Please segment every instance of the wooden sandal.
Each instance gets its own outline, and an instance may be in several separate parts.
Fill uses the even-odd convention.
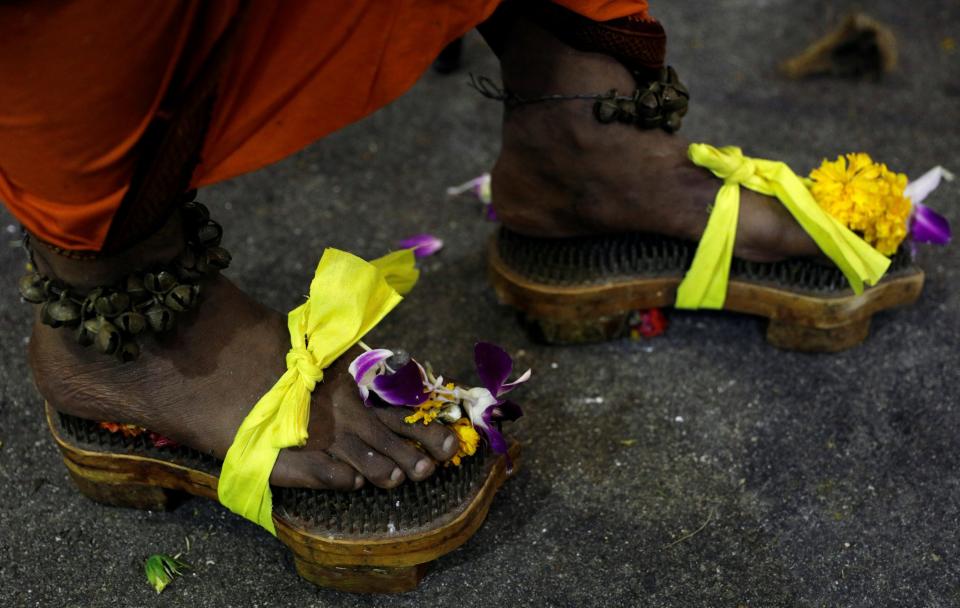
[[[423,482],[408,481],[389,491],[368,485],[355,493],[274,487],[273,519],[279,540],[292,550],[298,574],[315,585],[356,593],[396,593],[415,589],[436,559],[465,543],[483,523],[497,490],[519,467],[520,446],[514,441],[509,450],[514,465],[508,472],[507,457],[480,454],[464,460],[462,466],[439,467],[435,474]],[[191,495],[216,500],[221,461],[185,446],[156,447],[145,432],[133,437],[105,430],[98,423],[58,412],[48,403],[46,407],[47,421],[69,473],[80,491],[91,499],[104,504],[150,510],[171,509]]]
[[[638,309],[671,306],[676,300],[676,290],[692,260],[697,244],[656,235],[628,234],[562,239],[531,238],[502,228],[492,237],[488,249],[488,274],[500,302],[515,307],[534,336],[549,343],[566,344],[601,341],[627,336],[631,314]],[[858,295],[854,294],[843,274],[834,266],[811,259],[793,259],[771,263],[750,262],[734,258],[730,273],[729,289],[724,309],[768,318],[767,341],[780,348],[805,351],[832,352],[851,348],[867,338],[871,317],[879,311],[915,302],[923,289],[924,275],[904,246],[892,257],[890,268],[882,281]]]

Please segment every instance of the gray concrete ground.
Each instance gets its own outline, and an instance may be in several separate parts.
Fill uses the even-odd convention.
[[[425,262],[422,282],[406,303],[375,332],[372,343],[404,346],[461,378],[471,377],[471,344],[480,338],[499,342],[536,373],[520,396],[528,415],[510,429],[526,446],[524,470],[499,494],[486,524],[467,545],[443,559],[417,592],[397,597],[359,597],[317,589],[296,577],[287,551],[268,535],[209,501],[194,500],[172,513],[135,512],[93,505],[73,489],[46,430],[24,357],[30,311],[12,294],[23,263],[19,250],[0,249],[3,283],[0,388],[0,593],[4,606],[752,606],[960,606],[960,434],[958,343],[960,336],[960,247],[920,250],[928,284],[917,306],[877,316],[866,344],[842,354],[817,356],[776,351],[765,343],[758,319],[730,314],[671,313],[668,335],[648,342],[625,341],[573,348],[539,347],[520,332],[511,311],[498,306],[484,280],[483,246],[492,229],[472,201],[445,199],[444,189],[490,168],[497,150],[498,108],[464,86],[466,70],[494,75],[495,63],[477,38],[468,40],[465,72],[447,78],[428,73],[407,97],[269,169],[205,190],[203,197],[223,221],[235,261],[229,275],[264,301],[283,310],[297,303],[323,246],[338,246],[370,257],[385,252],[401,237],[428,230],[447,240],[443,252]],[[901,68],[884,82],[785,81],[774,71],[776,61],[798,50],[855,3],[851,1],[730,0],[695,2],[654,2],[671,35],[670,57],[690,86],[694,101],[683,132],[693,140],[742,145],[755,156],[783,158],[800,171],[845,151],[865,150],[914,177],[937,163],[960,170],[960,54],[944,40],[960,38],[960,5],[950,0],[868,3],[870,13],[894,26],[902,45]],[[141,564],[149,553],[183,551],[194,569],[158,597],[145,583]],[[960,181],[944,186],[931,202],[960,227]]]

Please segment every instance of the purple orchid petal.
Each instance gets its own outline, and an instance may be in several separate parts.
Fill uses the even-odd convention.
[[[512,359],[503,349],[491,343],[478,341],[475,345],[475,363],[478,374],[484,387],[494,396],[498,395],[507,379],[512,371]]]
[[[532,370],[528,369],[525,373],[512,382],[506,383],[501,386],[500,390],[497,394],[497,398],[509,392],[518,386],[528,381],[532,374]]]
[[[490,421],[514,421],[523,416],[523,412],[520,406],[514,402],[506,400],[492,406],[487,409]]]
[[[508,474],[513,471],[513,462],[509,452],[509,445],[497,425],[493,419],[494,411],[497,407],[503,405],[498,403],[485,409],[481,417],[483,421],[483,426],[474,426],[480,429],[486,438],[491,449],[494,453],[504,455],[506,459],[506,469]]]
[[[951,228],[947,219],[930,208],[918,202],[914,202],[909,229],[912,240],[921,243],[930,243],[944,245],[951,241]]]
[[[375,375],[377,366],[391,357],[395,353],[386,349],[374,349],[363,353],[351,362],[348,368],[349,372],[360,386],[369,385]]]
[[[372,391],[388,404],[398,406],[414,406],[423,403],[429,395],[424,389],[424,379],[416,362],[412,360],[392,374],[379,375],[374,378],[371,384]]]
[[[512,371],[513,363],[509,355],[501,348],[493,344],[485,342],[480,342],[475,345],[475,362],[478,374],[483,384],[494,396],[498,397],[507,393],[530,379],[532,373],[529,369],[517,379],[508,383],[506,381]]]
[[[419,234],[407,238],[400,241],[399,246],[406,249],[413,248],[416,259],[432,255],[441,249],[444,244],[442,240],[430,234]]]
[[[508,454],[508,443],[498,428],[492,424],[485,427],[477,427],[484,435],[492,451],[497,454]]]
[[[942,178],[948,181],[952,180],[954,177],[950,172],[939,166],[937,166],[928,171],[923,175],[915,180],[910,180],[904,190],[904,196],[910,199],[913,204],[917,205],[927,198],[927,196],[937,188]]]
[[[494,207],[491,202],[491,204],[485,204],[485,220],[492,222],[497,222],[499,221]]]

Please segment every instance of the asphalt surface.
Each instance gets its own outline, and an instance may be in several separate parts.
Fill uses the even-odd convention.
[[[484,280],[483,246],[494,226],[483,221],[476,201],[446,198],[444,189],[487,170],[496,158],[499,109],[464,86],[467,71],[495,75],[497,65],[477,37],[469,38],[463,71],[448,77],[428,74],[408,95],[376,114],[265,170],[207,189],[201,195],[226,228],[225,243],[236,255],[230,276],[273,307],[289,309],[304,291],[322,247],[335,245],[368,257],[381,254],[410,233],[432,232],[447,240],[443,252],[425,261],[421,285],[370,339],[377,344],[402,346],[461,378],[472,377],[471,344],[478,339],[494,340],[514,353],[520,366],[534,368],[534,379],[518,395],[528,415],[510,429],[525,445],[524,469],[500,493],[484,526],[468,544],[442,559],[417,592],[395,597],[352,596],[316,588],[296,577],[287,550],[264,532],[209,502],[195,499],[172,513],[135,512],[96,505],[74,491],[47,431],[24,357],[30,311],[14,294],[23,259],[14,247],[0,247],[0,275],[7,287],[0,308],[0,596],[5,606],[750,606],[960,606],[960,365],[960,247],[922,248],[918,259],[928,276],[923,296],[913,308],[876,315],[866,344],[838,355],[810,355],[777,351],[764,342],[761,320],[730,314],[672,312],[666,337],[561,349],[537,345],[518,329],[513,312],[498,305]],[[755,156],[783,158],[800,172],[842,152],[864,150],[913,177],[938,163],[960,171],[960,49],[960,5],[950,0],[869,2],[869,13],[893,26],[901,43],[900,69],[880,82],[825,79],[793,83],[778,76],[775,63],[802,48],[855,3],[846,1],[730,0],[697,3],[665,1],[653,5],[671,35],[670,62],[680,68],[694,98],[683,132],[691,140],[740,145]],[[143,577],[142,562],[150,553],[185,551],[192,571],[157,597]],[[960,180],[944,186],[929,202],[960,227]],[[12,217],[0,211],[6,241],[15,239]]]

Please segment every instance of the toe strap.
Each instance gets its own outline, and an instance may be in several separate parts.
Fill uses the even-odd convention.
[[[218,498],[223,505],[275,534],[269,478],[281,449],[306,443],[311,391],[323,377],[323,370],[356,343],[393,309],[417,280],[412,250],[399,251],[369,263],[337,249],[327,249],[319,262],[307,301],[289,313],[288,322],[292,349],[286,358],[287,370],[270,390],[256,403],[239,428],[224,461],[218,485]]]
[[[802,180],[783,162],[745,157],[739,147],[718,148],[705,144],[694,143],[689,146],[688,155],[692,162],[712,172],[724,182],[717,194],[711,214],[690,268],[678,288],[675,307],[687,309],[705,308],[720,309],[724,306],[736,234],[741,186],[765,195],[777,197],[826,256],[830,258],[844,274],[856,294],[862,293],[865,284],[873,285],[882,278],[890,264],[888,259],[820,207]]]

